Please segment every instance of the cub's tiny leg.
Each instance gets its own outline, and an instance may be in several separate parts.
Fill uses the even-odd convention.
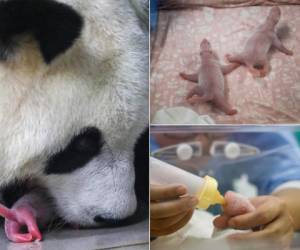
[[[278,50],[283,53],[287,55],[288,55],[292,56],[293,54],[293,52],[285,47],[278,37],[275,34],[272,45]]]
[[[212,100],[212,97],[209,95],[197,96],[199,95],[194,95],[194,96],[188,99],[188,101],[191,105],[202,104],[200,103],[205,103]]]
[[[216,106],[228,115],[233,115],[237,114],[237,110],[232,107],[227,101],[224,97],[218,96],[216,97],[215,97],[213,101]]]
[[[236,63],[232,63],[228,65],[221,66],[222,73],[225,75],[230,73],[236,69],[241,65]]]
[[[197,83],[198,81],[198,74],[190,74],[180,73],[180,75],[183,79],[193,82]]]
[[[226,54],[225,56],[227,60],[231,63],[235,63],[242,64],[244,63],[244,59],[242,55],[240,54],[234,55]]]
[[[187,100],[191,98],[196,95],[197,96],[202,97],[204,93],[203,89],[199,86],[195,86],[195,87],[191,89],[188,93],[186,97]]]

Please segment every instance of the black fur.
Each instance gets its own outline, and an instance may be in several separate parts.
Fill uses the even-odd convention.
[[[0,191],[1,192],[2,200],[0,200],[0,203],[3,202],[3,204],[9,208],[11,208],[16,201],[17,201],[23,196],[29,192],[30,192],[31,187],[30,186],[28,180],[24,180],[20,181],[14,180],[16,181],[12,181],[9,185],[4,186]],[[3,226],[1,225],[4,221],[4,218],[0,217],[0,226]]]
[[[53,0],[9,0],[0,2],[0,54],[2,60],[6,59],[8,54],[12,51],[16,41],[14,40],[17,35],[28,33],[32,34],[39,44],[42,55],[46,63],[50,63],[54,59],[60,54],[64,52],[73,45],[74,41],[79,37],[83,24],[83,19],[76,11],[66,4],[59,3]]]
[[[45,173],[49,175],[52,174],[66,174],[76,170],[84,166],[88,163],[91,159],[100,154],[102,148],[104,143],[101,132],[97,128],[93,127],[88,127],[83,130],[80,134],[74,137],[64,150],[57,153],[50,158],[46,164]]]
[[[2,190],[1,189],[3,201],[6,206],[10,208],[14,205],[13,204],[23,196],[28,193],[29,193],[32,188],[30,184],[29,180],[25,180],[19,181],[15,180],[17,181],[12,181],[9,185],[5,186]]]
[[[119,223],[120,226],[130,224],[136,223],[142,220],[148,219],[149,211],[149,129],[146,129],[140,137],[137,142],[135,146],[135,156],[134,160],[135,174],[135,191],[137,198],[138,203],[136,211],[134,215],[128,218],[124,221]]]
[[[140,137],[137,142],[135,146],[135,157],[134,162],[136,179],[135,184],[135,188],[138,199],[148,204],[149,198],[149,129],[148,129],[144,131],[144,132]]]

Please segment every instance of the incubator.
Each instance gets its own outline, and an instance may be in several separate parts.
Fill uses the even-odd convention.
[[[234,142],[220,141],[214,141],[211,146],[210,149],[210,155],[214,157],[221,156],[221,157],[225,157],[228,159],[235,159],[243,157],[255,155],[259,154],[260,150],[257,148],[253,146],[241,143]]]
[[[253,146],[241,143],[232,142],[228,141],[219,141],[217,140],[212,143],[209,150],[209,155],[213,157],[224,157],[228,159],[235,159],[244,157],[248,156],[252,156],[256,155],[260,153],[259,149]],[[163,157],[176,157],[180,160],[185,161],[190,160],[194,157],[200,157],[204,155],[202,148],[202,142],[185,142],[187,143],[182,143],[163,148],[155,151],[153,153],[154,156]]]
[[[222,195],[229,190],[238,192],[248,197],[270,194],[278,187],[282,184],[294,179],[300,177],[296,167],[300,153],[294,137],[293,139],[291,128],[276,128],[265,131],[263,127],[256,128],[240,127],[233,129],[226,127],[214,128],[186,126],[182,128],[171,126],[166,126],[162,128],[154,127],[151,132],[153,138],[158,138],[158,140],[154,139],[151,145],[151,156],[163,162],[176,167],[194,176],[203,178],[206,176],[212,176],[218,183],[218,189]],[[167,175],[171,172],[167,171],[159,178],[165,178],[176,183],[182,183],[179,177],[173,179]],[[161,141],[163,137],[168,139],[165,142]],[[150,172],[154,169],[151,164]],[[198,193],[193,190],[194,194]]]

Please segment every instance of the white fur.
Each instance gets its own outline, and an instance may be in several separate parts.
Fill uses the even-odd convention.
[[[22,45],[9,61],[0,63],[0,185],[4,185],[15,178],[23,178],[27,176],[39,176],[45,179],[49,189],[57,201],[57,205],[63,216],[72,222],[80,224],[92,223],[91,218],[98,213],[108,213],[107,209],[114,209],[113,217],[118,218],[126,217],[134,211],[136,204],[133,190],[134,176],[132,155],[135,141],[148,122],[148,44],[147,35],[141,30],[136,16],[128,1],[122,0],[58,0],[73,7],[84,19],[84,26],[81,36],[69,50],[57,58],[49,65],[44,64],[36,42],[30,37],[22,37]],[[100,129],[112,153],[113,165],[104,152],[85,167],[71,174],[58,176],[52,175],[44,177],[43,171],[47,157],[65,147],[74,135],[78,134],[83,127],[95,126]],[[114,169],[115,173],[114,177],[109,177],[109,170],[103,171],[102,166]],[[112,193],[112,182],[117,182],[116,191]],[[95,211],[98,206],[101,211]]]
[[[63,175],[49,176],[44,179],[46,186],[50,187],[52,193],[56,199],[56,208],[57,212],[65,221],[83,226],[90,226],[97,225],[93,219],[98,215],[105,219],[123,219],[133,214],[135,211],[137,203],[134,191],[134,170],[131,165],[132,155],[127,152],[111,152],[107,148],[101,155],[94,159],[84,167],[75,172],[70,175]]]

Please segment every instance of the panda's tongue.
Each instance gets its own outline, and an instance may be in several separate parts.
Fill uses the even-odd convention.
[[[9,220],[16,221],[17,221],[17,219],[15,215],[11,210],[4,206],[5,205],[0,204],[0,216],[1,216]]]

